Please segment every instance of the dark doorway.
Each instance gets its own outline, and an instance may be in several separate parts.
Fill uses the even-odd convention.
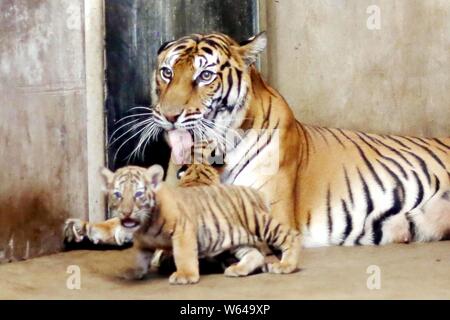
[[[157,52],[162,43],[192,33],[206,33],[217,31],[227,34],[239,41],[248,38],[257,32],[257,0],[106,0],[106,60],[107,64],[106,77],[107,92],[106,107],[108,146],[107,155],[109,167],[114,170],[128,164],[147,166],[156,163],[166,165],[169,158],[169,150],[163,139],[148,145],[141,157],[129,157],[136,145],[139,137],[138,130],[133,130],[132,125],[138,121],[125,126],[125,123],[138,119],[137,113],[145,113],[145,109],[135,108],[140,106],[147,107],[151,106],[150,92],[151,78]]]

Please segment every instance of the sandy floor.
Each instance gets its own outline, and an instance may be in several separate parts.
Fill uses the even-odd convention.
[[[387,298],[450,299],[450,242],[425,244],[393,245],[382,247],[355,247],[351,248],[337,247],[304,250],[301,272],[289,275],[259,274],[244,278],[225,278],[222,274],[203,275],[199,284],[187,286],[170,286],[166,276],[152,274],[143,281],[131,282],[123,280],[118,276],[130,261],[130,250],[118,251],[73,251],[35,259],[7,264],[0,266],[0,299],[7,299],[186,299],[374,299]],[[80,266],[81,276],[81,290],[69,290],[65,284],[70,276],[66,269],[71,265]],[[378,266],[381,273],[381,289],[369,290],[367,286],[368,275],[367,270],[370,265]]]

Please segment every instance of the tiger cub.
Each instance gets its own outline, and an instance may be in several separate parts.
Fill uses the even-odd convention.
[[[204,162],[202,163],[195,163],[181,167],[177,175],[178,180],[179,178],[178,187],[185,187],[204,186],[218,184],[220,183],[220,175],[218,171],[212,166]],[[152,266],[157,268],[161,267],[162,259],[172,256],[171,252],[163,252],[163,250],[156,250],[152,259],[151,264]],[[246,248],[238,248],[231,254],[237,255],[241,254]],[[267,252],[267,248],[262,248],[265,249]]]
[[[183,187],[206,186],[211,185],[215,185],[220,183],[220,177],[219,173],[215,168],[210,165],[206,164],[195,163],[188,166],[186,170],[178,174],[180,180],[179,181],[178,186]]]
[[[192,187],[172,187],[162,182],[163,170],[161,166],[155,165],[147,169],[132,166],[132,173],[122,174],[130,167],[119,169],[115,174],[104,168],[103,173],[108,181],[111,204],[111,209],[121,221],[122,226],[137,229],[134,233],[134,246],[137,252],[136,265],[125,274],[126,278],[141,279],[148,271],[149,263],[157,249],[172,250],[177,271],[169,277],[170,284],[180,284],[195,283],[199,281],[198,258],[218,255],[227,250],[234,250],[239,262],[228,267],[225,271],[226,276],[245,276],[264,265],[264,255],[255,247],[262,241],[282,250],[282,260],[267,265],[267,271],[274,273],[291,273],[297,269],[301,246],[299,233],[280,224],[270,216],[264,200],[258,192],[248,187],[225,185],[198,186]],[[139,184],[136,180],[142,180]],[[120,191],[116,190],[120,185]]]

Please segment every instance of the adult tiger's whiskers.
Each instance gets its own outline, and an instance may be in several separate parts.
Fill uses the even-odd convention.
[[[154,114],[151,108],[144,107],[138,106],[140,107],[134,107],[129,110],[139,109],[143,109],[149,111],[144,113],[134,115],[130,115],[123,118],[118,121],[118,123],[126,119],[134,117],[139,117],[148,116],[144,119],[133,119],[123,124],[113,132],[109,141],[109,146],[111,146],[125,136],[132,132],[133,134],[129,137],[119,146],[114,155],[113,160],[114,162],[116,159],[118,154],[124,145],[132,139],[138,135],[146,131],[149,127],[153,126],[154,122],[152,115]],[[131,127],[129,128],[119,136],[116,138],[113,137],[124,128],[131,125]],[[143,144],[141,143],[139,147]]]

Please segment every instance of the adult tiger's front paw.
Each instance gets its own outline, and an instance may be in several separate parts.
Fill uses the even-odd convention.
[[[169,283],[172,284],[194,284],[198,282],[200,277],[198,273],[192,273],[180,271],[175,271],[177,272],[173,272],[169,279]]]
[[[85,237],[87,232],[86,229],[87,222],[79,219],[67,219],[64,226],[64,237],[66,241],[70,242],[74,241],[77,242],[81,242],[84,238]]]

